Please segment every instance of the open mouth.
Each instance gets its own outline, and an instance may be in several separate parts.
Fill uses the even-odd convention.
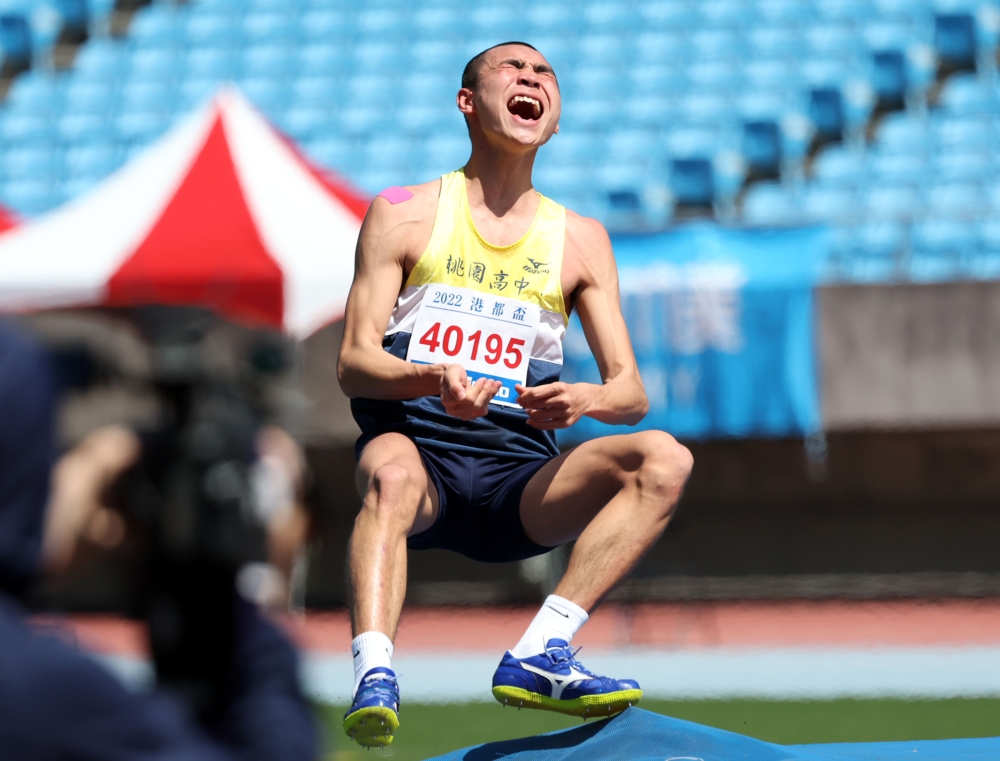
[[[526,120],[536,120],[540,118],[543,112],[542,104],[536,99],[529,96],[521,95],[512,97],[507,106],[509,112]]]

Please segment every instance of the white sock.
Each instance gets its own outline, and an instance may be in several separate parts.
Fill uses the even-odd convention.
[[[569,600],[555,595],[548,595],[541,608],[516,646],[510,651],[515,658],[523,658],[544,653],[547,642],[552,639],[561,639],[569,643],[577,632],[589,618],[587,612]]]
[[[384,633],[377,631],[369,631],[358,635],[352,642],[352,653],[354,660],[355,680],[352,698],[356,695],[364,675],[373,668],[384,668],[391,669],[391,660],[393,653],[393,643]]]

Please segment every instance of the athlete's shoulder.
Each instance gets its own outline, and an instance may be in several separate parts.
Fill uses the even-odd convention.
[[[595,219],[581,215],[567,208],[566,213],[566,253],[587,257],[611,254],[611,244],[609,236],[603,224]]]
[[[418,221],[429,216],[432,220],[435,214],[441,179],[436,179],[429,182],[407,186],[396,186],[385,189],[374,198],[366,216],[366,222],[382,225],[392,226],[396,224]]]

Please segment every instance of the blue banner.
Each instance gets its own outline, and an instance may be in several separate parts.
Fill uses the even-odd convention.
[[[559,434],[563,445],[629,430],[662,429],[684,439],[803,436],[818,430],[821,423],[814,313],[814,292],[828,263],[828,232],[823,228],[772,230],[729,229],[705,224],[652,235],[623,235],[613,237],[622,295],[622,307],[650,404],[649,414],[637,427],[609,426],[587,418]],[[601,383],[601,377],[575,314],[566,335],[564,381]]]

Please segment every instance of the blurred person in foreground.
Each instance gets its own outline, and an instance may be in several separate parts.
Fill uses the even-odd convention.
[[[362,433],[357,445],[359,486],[365,498],[349,544],[349,568],[356,682],[344,730],[362,745],[387,745],[398,725],[398,684],[391,666],[392,644],[405,594],[407,549],[444,548],[487,563],[526,559],[576,540],[566,573],[515,646],[504,655],[493,679],[493,695],[502,703],[588,717],[619,713],[643,695],[637,681],[593,675],[577,659],[569,643],[599,602],[633,569],[664,531],[692,468],[691,453],[665,432],[652,431],[595,439],[560,455],[553,431],[571,426],[584,415],[612,424],[637,424],[649,408],[620,307],[617,270],[608,234],[596,220],[581,217],[539,194],[531,185],[535,153],[558,131],[561,103],[556,75],[544,56],[528,44],[515,42],[491,47],[467,63],[456,102],[468,125],[473,152],[464,168],[422,185],[388,189],[373,201],[361,230],[339,364],[339,377]],[[575,307],[604,380],[603,384],[560,383],[563,335]]]
[[[53,566],[65,563],[81,537],[112,543],[117,531],[112,518],[96,509],[102,491],[138,458],[138,439],[125,429],[109,429],[90,438],[60,461],[51,500],[57,516],[46,521],[53,456],[54,387],[45,354],[33,342],[0,323],[0,620],[0,756],[13,759],[96,759],[119,761],[166,759],[205,760],[313,761],[317,754],[317,736],[310,710],[297,685],[297,655],[282,635],[250,604],[234,595],[238,624],[232,653],[231,680],[222,714],[205,726],[196,721],[184,703],[163,691],[132,694],[93,660],[59,639],[33,631],[19,602],[38,574],[44,550]]]

